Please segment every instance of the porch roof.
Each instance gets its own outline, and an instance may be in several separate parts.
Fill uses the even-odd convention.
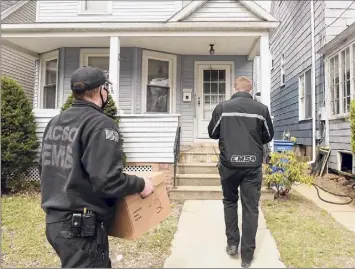
[[[39,54],[63,47],[78,47],[83,48],[104,47],[108,48],[110,43],[110,37],[117,36],[120,38],[121,47],[138,47],[178,54],[195,55],[209,55],[209,45],[213,44],[217,55],[258,55],[259,51],[259,38],[268,34],[268,30],[274,26],[275,22],[217,22],[213,23],[189,22],[171,22],[169,23],[51,23],[46,23],[2,25],[2,36],[3,44],[14,47],[18,49],[22,48],[29,53],[35,54]]]
[[[248,55],[252,53],[257,56],[259,52],[259,47],[258,42],[259,36],[254,35],[248,36],[219,36],[181,37],[177,36],[169,37],[120,37],[120,47],[138,47],[144,49],[152,50],[181,55],[210,55],[210,44],[214,44],[215,55]],[[107,48],[109,53],[110,43],[110,36],[96,37],[49,37],[39,37],[3,37],[2,43],[13,48],[36,57],[40,54],[64,47],[93,48]]]

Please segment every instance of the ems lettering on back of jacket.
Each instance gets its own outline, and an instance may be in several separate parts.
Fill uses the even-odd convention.
[[[208,128],[210,138],[219,140],[220,156],[221,164],[227,167],[256,167],[261,165],[263,160],[263,145],[268,143],[273,139],[274,131],[269,111],[267,106],[254,100],[248,92],[236,92],[230,99],[217,105],[212,115]]]
[[[53,166],[63,170],[64,171],[67,169],[71,169],[73,165],[73,160],[72,156],[73,150],[73,143],[75,139],[78,132],[78,126],[68,126],[54,125],[49,127],[44,137],[43,142],[42,163],[43,167],[49,166]]]

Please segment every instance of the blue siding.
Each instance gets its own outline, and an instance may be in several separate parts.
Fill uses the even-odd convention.
[[[270,46],[274,59],[274,64],[272,72],[271,105],[272,115],[274,116],[275,138],[280,140],[283,132],[289,130],[292,136],[295,136],[300,144],[308,145],[312,145],[312,121],[299,121],[299,105],[298,78],[300,74],[311,68],[311,22],[310,1],[281,1],[274,1],[272,9],[273,15],[278,18],[281,22],[278,28],[271,33]],[[324,85],[323,70],[323,60],[321,55],[316,55],[316,96],[317,110],[320,105],[324,105],[324,98],[323,89]],[[324,26],[323,14],[324,10],[324,5],[323,1],[315,1],[315,36],[316,48],[322,46],[322,37]],[[285,59],[285,85],[281,87],[280,82],[281,67],[280,66],[282,53],[284,53]]]
[[[132,95],[133,85],[135,85],[133,78],[133,70],[135,66],[133,62],[135,48],[121,48],[120,78],[119,107],[127,114],[132,113]],[[65,102],[71,92],[70,83],[70,79],[73,72],[79,67],[80,63],[80,48],[61,48],[60,51],[60,57],[64,57],[64,74],[63,81],[58,83],[61,84],[62,83],[64,91],[62,91],[63,99],[59,99]]]

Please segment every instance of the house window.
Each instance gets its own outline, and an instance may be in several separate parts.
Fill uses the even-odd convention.
[[[168,54],[144,50],[143,53],[142,84],[142,109],[144,113],[171,113],[175,110],[174,99],[175,80],[176,60],[176,56]]]
[[[281,83],[280,83],[282,87],[285,83],[285,76],[284,61],[284,54],[282,54],[281,57]]]
[[[329,57],[326,62],[327,69],[327,80],[328,84],[327,91],[329,97],[326,100],[329,107],[330,115],[334,118],[340,118],[347,117],[349,113],[351,100],[354,98],[354,93],[355,83],[354,77],[355,69],[355,42],[341,49]]]
[[[308,70],[299,77],[299,116],[300,120],[310,119],[312,116],[312,100],[311,89],[312,85],[311,80],[311,70]]]
[[[87,65],[89,66],[96,67],[102,70],[107,73],[109,73],[109,56],[87,56]]]
[[[42,56],[41,61],[41,93],[40,95],[42,100],[41,104],[41,108],[46,109],[55,109],[57,106],[57,92],[58,70],[58,52],[55,52]]]
[[[348,113],[350,109],[350,99],[351,95],[350,82],[351,81],[350,76],[350,49],[349,47],[347,48],[341,52],[341,66],[342,86],[342,103],[343,113]]]
[[[102,70],[107,73],[108,76],[109,72],[109,61],[110,63],[109,54],[109,49],[81,49],[80,54],[81,64],[79,65],[83,66],[87,66],[96,67]]]
[[[170,109],[169,105],[170,95],[169,67],[169,61],[164,61],[152,59],[148,59],[148,76],[147,93],[147,97],[146,102],[147,112],[164,113],[168,113]]]
[[[339,57],[340,56],[336,55],[330,59],[329,70],[329,81],[330,97],[331,111],[332,115],[336,115],[340,114],[340,95],[339,74]]]
[[[99,0],[83,0],[81,1],[80,2],[80,13],[94,14],[111,13],[112,13],[112,0],[111,1]]]

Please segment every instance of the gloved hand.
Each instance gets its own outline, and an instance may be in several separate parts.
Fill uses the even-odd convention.
[[[153,192],[154,188],[153,181],[152,183],[152,178],[150,177],[146,177],[148,178],[144,178],[145,184],[145,186],[142,192],[140,193],[143,198],[147,197],[149,195]]]

